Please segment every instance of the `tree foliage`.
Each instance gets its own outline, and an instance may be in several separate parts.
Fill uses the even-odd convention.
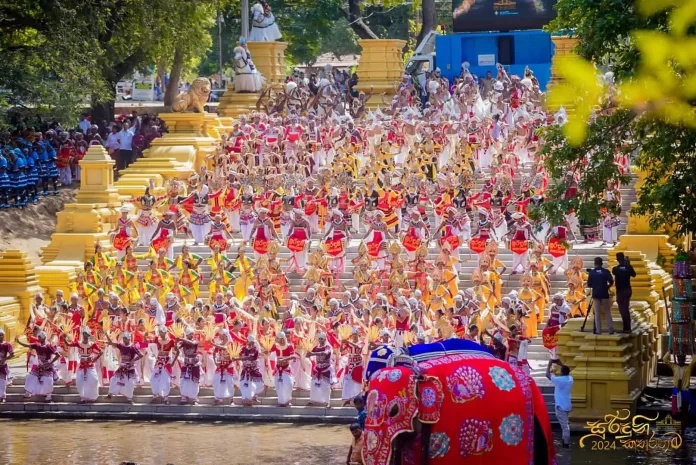
[[[81,109],[80,103],[90,98],[95,107],[96,120],[111,119],[113,115],[116,83],[134,71],[152,65],[164,56],[173,57],[178,46],[182,49],[184,56],[199,54],[210,45],[208,31],[218,9],[225,4],[225,0],[200,0],[175,2],[163,0],[9,0],[0,5],[0,84],[7,93],[34,106],[66,111],[62,115],[74,118]]]
[[[557,180],[559,192],[566,185],[560,176],[577,165],[573,158],[589,154],[598,169],[586,168],[576,205],[580,211],[580,216],[591,220],[598,205],[596,201],[607,182],[618,175],[611,167],[615,154],[635,152],[632,164],[648,174],[640,191],[634,213],[648,215],[652,226],[656,229],[668,223],[677,233],[684,234],[696,231],[696,201],[691,189],[696,177],[696,122],[694,118],[693,101],[696,94],[696,40],[691,26],[696,18],[696,0],[599,0],[560,0],[557,5],[558,17],[550,26],[551,32],[563,32],[573,28],[572,34],[580,40],[576,51],[606,71],[611,70],[619,81],[616,85],[602,84],[593,68],[574,58],[559,63],[560,73],[569,79],[551,93],[549,100],[557,105],[576,106],[575,120],[562,131],[556,128],[546,131],[548,141],[546,166]],[[557,197],[543,208],[549,217],[569,206]]]

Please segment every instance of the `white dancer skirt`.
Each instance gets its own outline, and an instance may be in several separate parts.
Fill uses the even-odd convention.
[[[249,401],[263,392],[265,386],[264,385],[263,381],[241,380],[240,385],[241,396],[242,400]]]
[[[329,404],[331,396],[331,384],[324,378],[319,379],[321,380],[312,379],[310,394],[310,401],[317,403]]]
[[[33,396],[44,396],[51,395],[53,390],[54,380],[53,375],[46,375],[39,377],[33,374],[29,373],[25,380],[25,391]]]
[[[197,400],[199,392],[199,388],[200,386],[198,382],[195,382],[190,379],[181,379],[180,390],[181,396],[191,400]]]
[[[169,396],[171,388],[171,377],[166,369],[162,368],[161,370],[156,368],[151,377],[150,382],[153,396],[163,397],[165,398]]]
[[[75,379],[78,392],[82,400],[95,401],[99,396],[99,375],[95,367],[84,369],[78,369]]]
[[[342,394],[342,400],[347,401],[351,400],[361,394],[362,390],[362,384],[354,381],[351,377],[345,375],[343,379]]]
[[[281,378],[277,375],[274,376],[275,382],[275,387],[277,394],[279,404],[283,405],[288,403],[292,400],[293,388],[294,381],[292,377],[288,372],[284,372]]]
[[[131,400],[133,396],[134,389],[137,383],[137,376],[128,376],[117,373],[116,372],[110,380],[109,389],[109,395],[122,395]]]
[[[205,224],[199,225],[191,223],[189,224],[195,243],[199,244],[203,244],[207,235],[209,234],[211,227],[211,222],[206,222]]]
[[[311,361],[303,357],[301,357],[298,361],[292,364],[291,365],[293,373],[293,377],[295,381],[295,387],[302,390],[309,391],[311,387],[311,372],[312,366]]]
[[[214,396],[216,400],[233,399],[235,388],[235,376],[226,370],[222,374],[219,372],[215,372],[212,381]]]

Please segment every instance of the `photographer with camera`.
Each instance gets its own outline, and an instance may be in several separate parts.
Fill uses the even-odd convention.
[[[623,333],[631,333],[631,324],[629,308],[632,294],[631,281],[631,277],[636,277],[636,273],[630,263],[629,257],[626,257],[621,251],[615,255],[618,263],[612,270],[615,279],[616,293],[616,299],[623,325]]]
[[[614,283],[614,279],[609,271],[603,268],[603,261],[601,257],[596,257],[594,261],[595,268],[591,269],[587,269],[588,275],[587,287],[591,288],[594,305],[594,318],[595,334],[602,334],[602,326],[601,319],[605,316],[609,334],[614,334],[613,324],[610,310],[611,308],[611,302],[609,290]]]

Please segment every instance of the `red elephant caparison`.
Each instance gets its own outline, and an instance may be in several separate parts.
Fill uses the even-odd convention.
[[[521,465],[555,464],[555,453],[548,415],[543,397],[533,379],[520,370],[486,353],[443,356],[419,363],[416,370],[408,366],[399,366],[380,370],[371,378],[367,395],[365,433],[363,456],[366,465],[448,465],[452,464]]]

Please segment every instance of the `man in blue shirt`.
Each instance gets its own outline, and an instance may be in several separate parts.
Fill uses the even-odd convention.
[[[367,414],[366,412],[364,400],[362,395],[357,395],[353,400],[354,406],[358,412],[357,419],[357,423],[361,429],[365,429],[365,423]]]
[[[562,430],[562,439],[564,448],[570,448],[569,414],[572,409],[571,394],[574,380],[570,373],[570,367],[563,365],[559,360],[549,360],[546,373],[546,377],[554,384],[554,394],[555,412]],[[561,367],[561,376],[557,376],[551,373],[552,365],[555,363]]]
[[[595,268],[588,271],[588,276],[587,287],[592,288],[592,296],[594,303],[593,307],[594,311],[595,334],[602,334],[602,314],[606,315],[607,328],[609,334],[614,334],[611,312],[611,300],[609,294],[610,287],[614,284],[614,280],[610,272],[602,267],[603,262],[602,258],[598,257],[594,259]]]

